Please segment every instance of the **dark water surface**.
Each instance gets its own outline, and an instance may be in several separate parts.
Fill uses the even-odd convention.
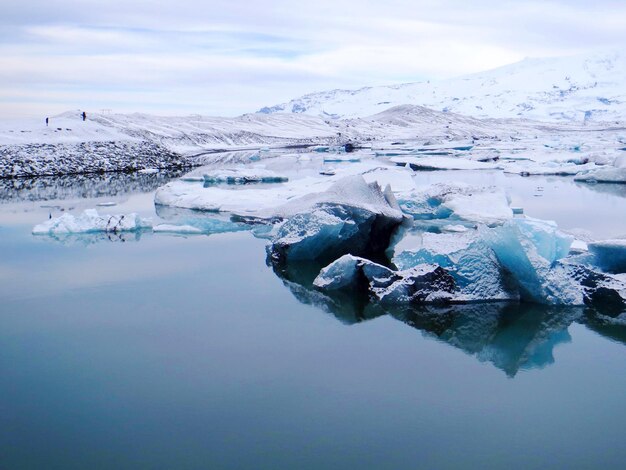
[[[264,241],[243,233],[184,238],[149,234],[126,240],[60,243],[30,235],[31,226],[47,217],[49,207],[17,201],[0,212],[0,469],[173,468],[353,469],[476,468],[623,468],[626,452],[623,442],[626,419],[626,327],[613,325],[585,310],[490,304],[441,309],[383,311],[322,303],[305,287],[277,277],[265,264]],[[132,195],[118,206],[150,210],[151,193]]]

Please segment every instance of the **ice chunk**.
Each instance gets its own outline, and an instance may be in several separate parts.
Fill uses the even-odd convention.
[[[599,167],[595,163],[575,164],[576,163],[549,161],[551,162],[538,163],[528,162],[521,164],[516,162],[507,164],[504,167],[504,172],[509,173],[518,174],[526,176],[533,175],[553,175],[562,176],[575,175],[584,171],[594,170]]]
[[[391,162],[404,166],[407,165],[414,170],[489,170],[500,169],[503,167],[499,164],[476,161],[460,157],[428,156],[429,157],[407,156],[397,156],[390,158]]]
[[[280,228],[268,249],[269,258],[273,264],[284,264],[289,260],[318,260],[327,262],[347,253],[362,256],[367,256],[381,253],[387,248],[392,232],[403,221],[403,215],[389,187],[382,191],[377,183],[367,184],[361,176],[344,178],[323,193],[310,194],[267,212],[258,214],[263,218],[274,214],[288,219]]]
[[[103,232],[110,232],[114,233],[128,231],[137,231],[152,228],[152,220],[139,217],[136,213],[112,215],[99,215],[96,209],[88,209],[78,216],[66,213],[57,218],[51,219],[34,227],[32,233],[35,234],[61,234],[80,233]]]
[[[153,227],[153,231],[156,233],[164,233],[187,234],[202,234],[203,232],[201,229],[188,225],[160,224]]]
[[[235,184],[258,183],[278,183],[288,181],[288,177],[281,175],[269,170],[256,168],[223,168],[204,173],[203,176],[205,183],[212,184],[222,183]]]
[[[457,286],[454,297],[456,301],[468,302],[473,301],[517,300],[519,296],[517,290],[508,285],[506,278],[494,253],[481,238],[476,229],[460,233],[423,233],[416,237],[412,237],[408,247],[401,242],[395,247],[392,262],[401,270],[422,264],[436,264],[446,269],[453,277]]]
[[[436,303],[448,301],[455,287],[454,281],[444,268],[432,265],[420,265],[404,271],[395,271],[366,259],[349,255],[345,255],[324,268],[312,284],[317,288],[326,291],[358,291],[368,293],[379,301],[386,303]]]
[[[328,261],[347,253],[358,255],[370,255],[384,251],[387,247],[392,232],[401,221],[401,217],[391,217],[357,207],[328,204],[312,211],[300,213],[288,219],[279,229],[267,251],[274,264],[283,264],[290,260],[313,260]]]
[[[577,174],[574,178],[575,181],[590,183],[617,183],[626,184],[626,168],[607,167],[601,167],[591,171],[584,172]]]
[[[597,241],[588,244],[589,251],[594,255],[596,264],[598,266],[602,269],[611,272],[618,273],[622,273],[626,272],[626,239],[610,239],[612,240]]]
[[[490,225],[497,225],[513,217],[507,196],[503,190],[493,187],[475,187],[463,184],[449,184],[441,183],[432,185],[425,189],[402,193],[398,198],[398,202],[403,211],[417,219],[460,219]]]
[[[555,266],[556,262],[568,255],[573,238],[559,231],[554,222],[527,218],[516,218],[508,221],[500,227],[483,230],[485,242],[494,252],[499,262],[519,285],[521,298],[525,300],[549,304],[576,305],[583,304],[579,286],[562,270]]]
[[[365,259],[348,254],[341,257],[322,269],[312,284],[317,288],[330,291],[333,290],[369,290],[369,284],[372,279],[387,279],[395,276],[392,270],[388,268]]]
[[[362,175],[341,178],[324,192],[311,193],[290,201],[278,207],[268,210],[259,212],[259,217],[264,218],[278,217],[287,218],[297,214],[308,212],[323,205],[346,206],[363,209],[368,212],[381,215],[394,220],[401,221],[403,217],[402,212],[389,186],[383,191],[377,182],[367,183]]]

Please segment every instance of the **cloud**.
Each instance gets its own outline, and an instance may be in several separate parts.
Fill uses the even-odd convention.
[[[626,6],[620,1],[553,1],[531,2],[482,0],[470,3],[452,0],[390,1],[317,1],[295,5],[288,1],[249,2],[181,0],[177,2],[84,0],[80,3],[64,0],[30,0],[3,6],[0,28],[0,112],[4,114],[27,115],[54,108],[112,108],[116,111],[187,112],[231,115],[249,111],[311,91],[450,77],[496,67],[530,56],[568,55],[596,48],[619,48],[626,44]]]

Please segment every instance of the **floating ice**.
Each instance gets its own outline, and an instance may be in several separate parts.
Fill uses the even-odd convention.
[[[569,162],[560,162],[551,161],[543,163],[526,162],[522,164],[516,162],[514,163],[509,163],[504,165],[504,172],[507,173],[519,174],[524,176],[535,175],[542,175],[546,176],[551,175],[562,176],[575,175],[581,172],[593,170],[597,169],[598,167],[595,163],[591,162],[583,164],[577,164]]]
[[[483,230],[485,242],[494,252],[501,266],[505,268],[519,286],[521,299],[541,303],[563,305],[581,305],[583,301],[579,286],[555,263],[568,255],[573,238],[559,231],[554,222],[525,218],[507,220],[501,227]]]
[[[276,264],[283,264],[290,260],[330,260],[347,253],[358,255],[378,254],[386,249],[392,232],[403,221],[403,216],[388,186],[383,193],[377,183],[366,183],[362,177],[350,177],[341,180],[324,193],[310,194],[274,210],[273,213],[288,219],[280,228],[268,249],[271,261]]]
[[[436,303],[448,300],[455,287],[454,281],[444,268],[433,265],[420,265],[404,271],[395,271],[366,259],[349,255],[345,255],[324,268],[312,284],[317,288],[326,291],[358,291],[368,293],[380,301],[392,303]]]
[[[425,232],[411,238],[407,248],[402,241],[395,247],[392,261],[401,271],[422,264],[434,264],[445,268],[454,278],[457,288],[454,298],[457,301],[517,300],[519,296],[516,290],[507,284],[504,274],[494,253],[481,238],[477,230],[471,230],[460,233],[444,233],[440,234]]]
[[[610,272],[621,273],[626,272],[626,239],[610,239],[612,240],[597,241],[588,244],[589,251],[594,255],[596,264],[602,269]]]
[[[442,183],[432,185],[426,189],[413,191],[399,195],[398,202],[403,211],[417,219],[460,219],[490,225],[496,225],[512,218],[513,214],[507,197],[503,190],[493,187],[474,187],[463,184],[449,184]]]
[[[483,162],[471,160],[461,157],[427,156],[429,157],[407,156],[397,156],[390,158],[390,161],[398,165],[407,165],[414,170],[494,170],[503,168],[500,164]]]
[[[617,183],[626,184],[626,168],[608,167],[601,167],[594,170],[585,172],[578,174],[574,177],[575,181],[590,183]]]
[[[153,227],[153,231],[156,233],[163,233],[186,234],[200,234],[205,233],[200,229],[190,225],[184,225],[164,224],[160,224]]]
[[[203,178],[206,183],[212,184],[223,183],[234,184],[257,183],[278,183],[288,181],[288,177],[281,175],[269,170],[256,168],[226,168],[224,169],[219,169],[204,173]]]
[[[32,231],[33,234],[61,234],[80,233],[103,232],[110,232],[115,233],[129,231],[137,231],[151,228],[152,224],[150,219],[140,218],[136,213],[113,215],[99,215],[96,209],[89,209],[77,216],[66,213],[57,218],[51,219],[41,224],[35,226]]]

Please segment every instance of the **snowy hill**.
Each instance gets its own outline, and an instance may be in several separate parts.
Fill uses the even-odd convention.
[[[369,87],[356,90],[337,90],[308,94],[286,103],[261,109],[259,113],[289,112],[340,118],[369,116],[398,105],[411,104],[423,106],[446,112],[453,112],[481,118],[526,118],[544,121],[563,121],[580,123],[588,121],[605,122],[626,121],[626,58],[622,53],[616,52],[603,54],[545,59],[526,59],[518,63],[480,73],[453,79],[412,83],[390,86]]]

